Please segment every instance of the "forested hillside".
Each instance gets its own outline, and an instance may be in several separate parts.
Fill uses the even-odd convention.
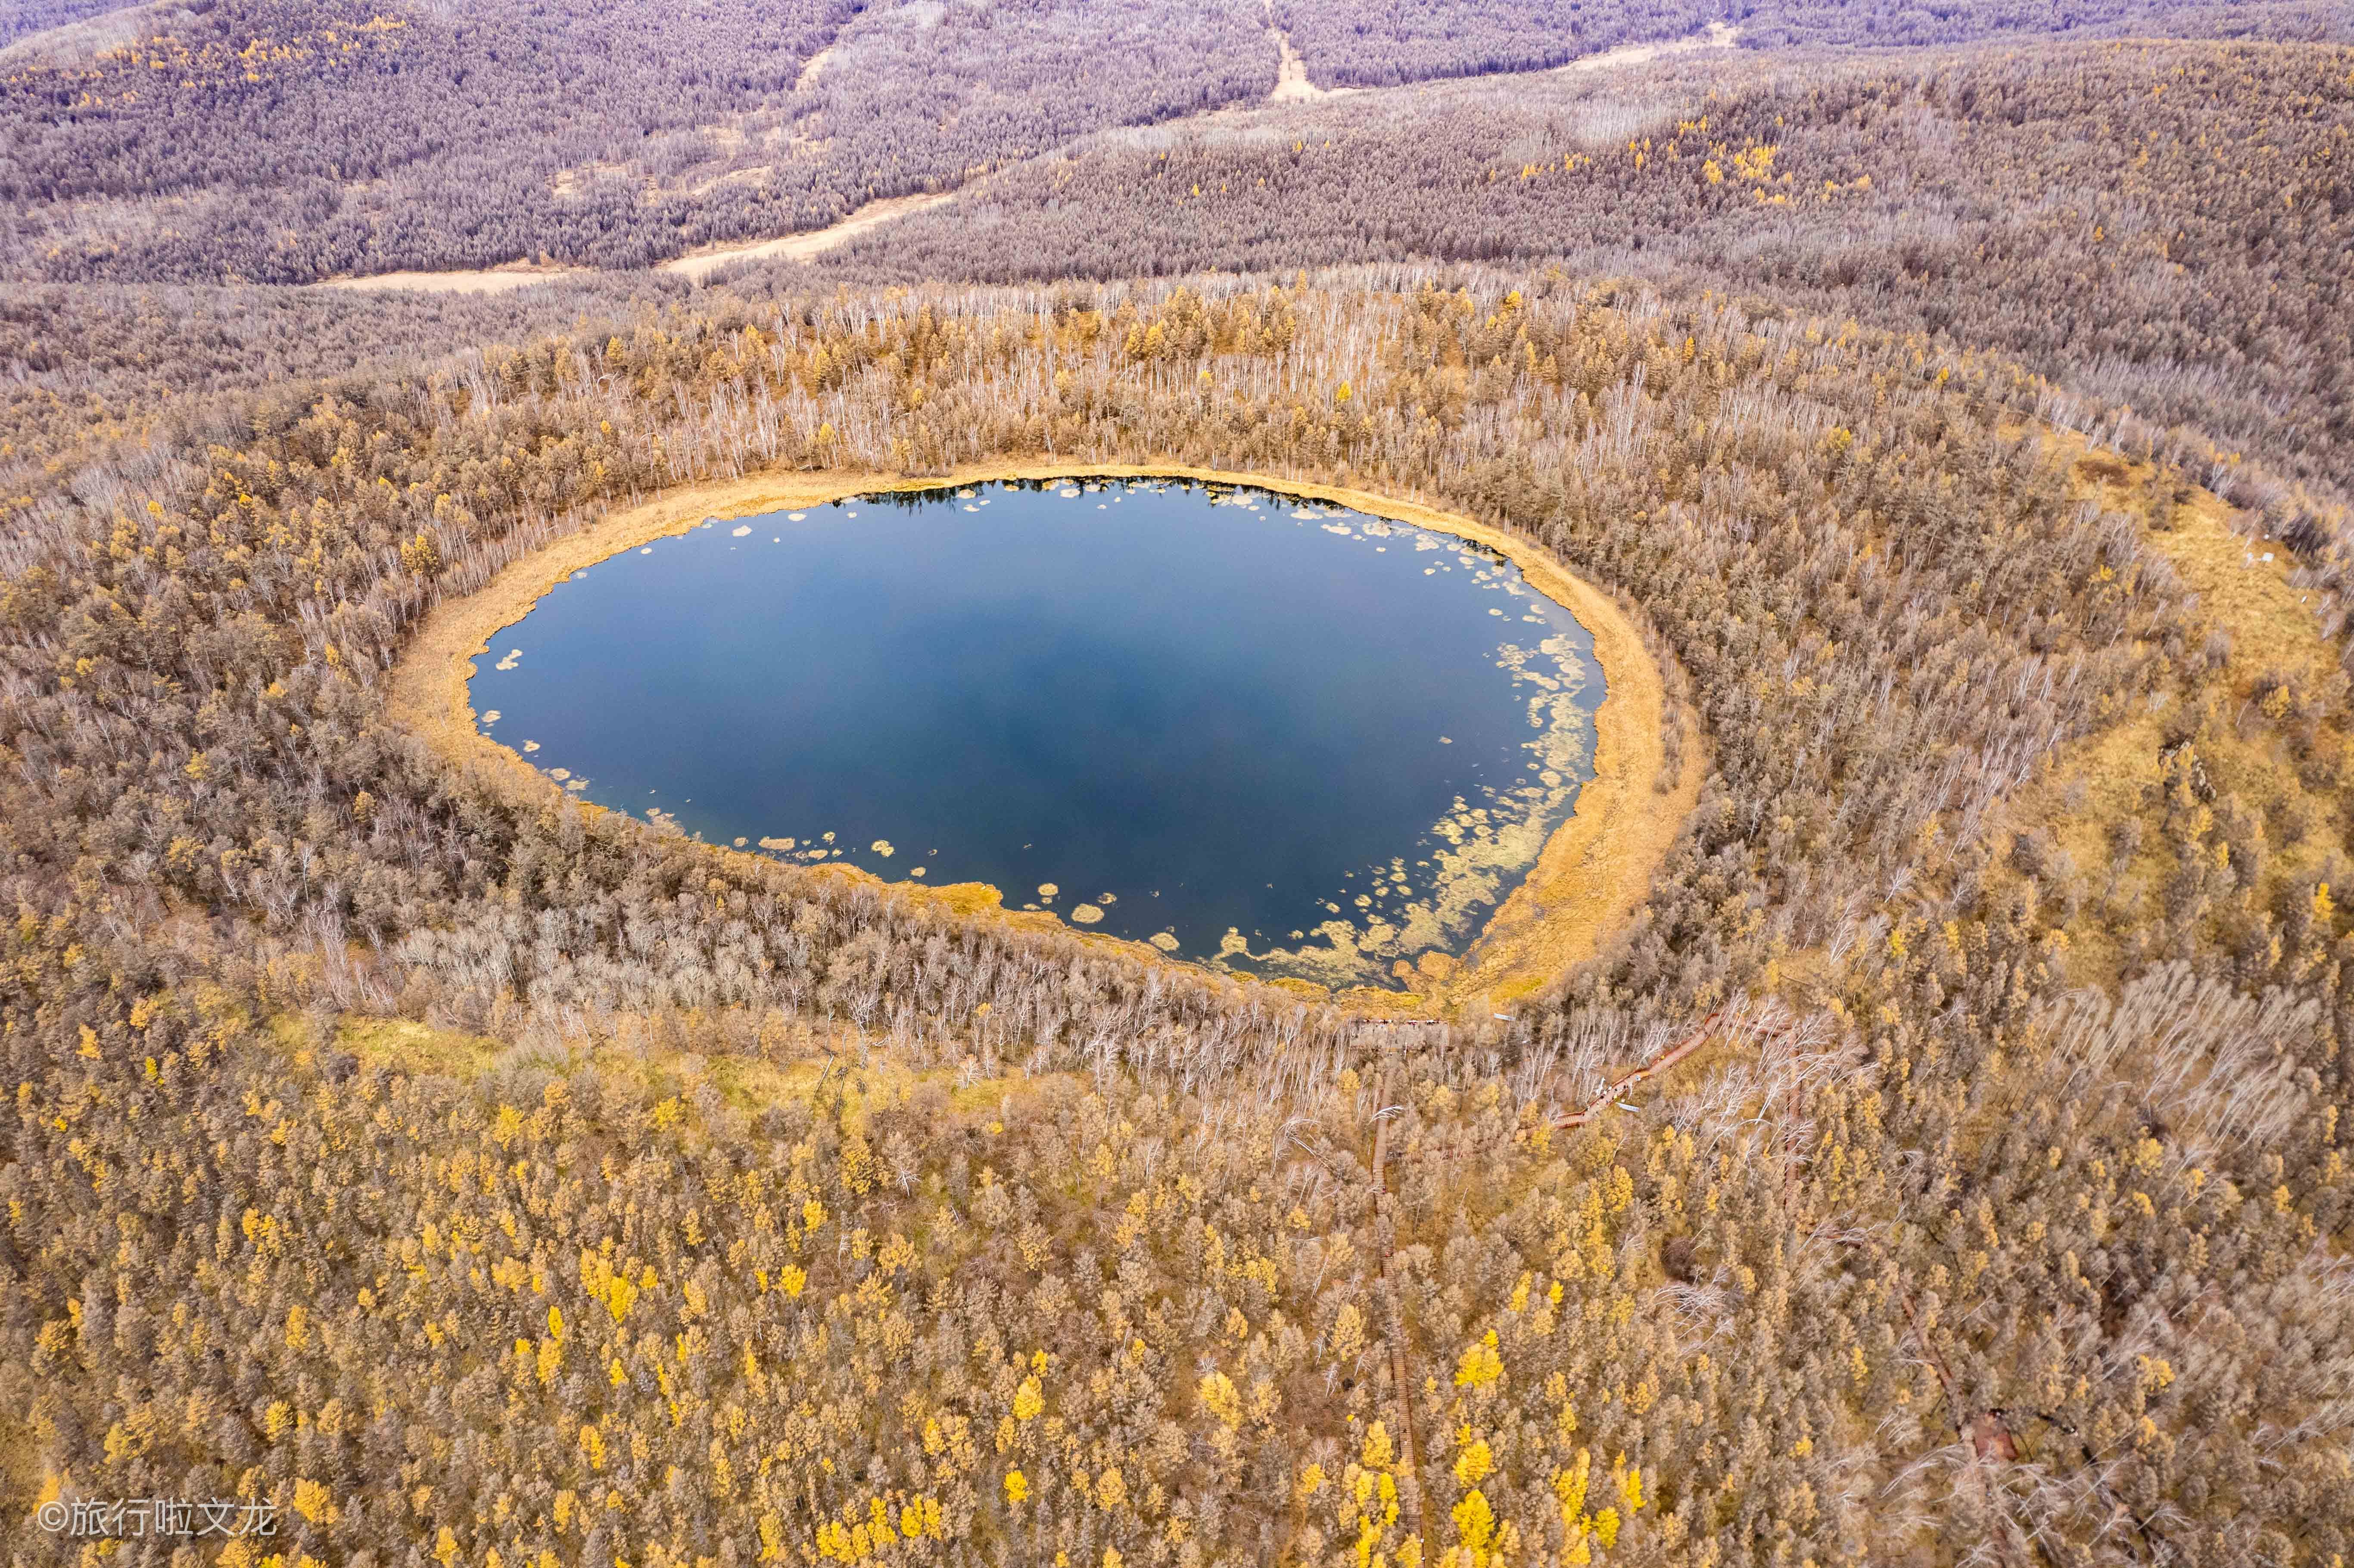
[[[2354,1549],[2354,1178],[2346,1157],[2354,1015],[2354,469],[2348,464],[2354,56],[2330,7],[1877,7],[1541,14],[1599,47],[1737,20],[1744,44],[1618,70],[1440,82],[1158,122],[1268,91],[1280,25],[1327,86],[1552,63],[1524,9],[1225,5],[370,8],[191,0],[172,40],[75,66],[16,56],[0,86],[10,280],[0,293],[0,1557],[16,1563],[669,1567],[896,1562],[1091,1568],[2343,1564]],[[695,517],[734,481],[860,485],[1022,463],[1176,464],[1362,488],[1504,529],[1617,599],[1662,673],[1659,797],[1690,776],[1698,796],[1634,916],[1537,994],[1421,1025],[1429,1001],[1284,990],[900,888],[706,845],[441,751],[394,707],[425,620],[529,555],[656,497]],[[504,295],[366,293],[220,281],[550,255],[617,266],[948,183],[962,196],[811,266],[582,273]],[[96,1546],[44,1525],[43,1504],[132,1497],[267,1502],[273,1538]],[[2081,38],[1852,52],[1879,36],[1966,40],[2057,20],[2077,33],[2256,31],[2282,42]]]
[[[2036,4],[1976,0],[1925,7],[1887,0],[1743,0],[1728,5],[1692,0],[1629,0],[1591,6],[1581,0],[1540,0],[1534,4],[1490,0],[1385,0],[1371,5],[1341,5],[1329,0],[1273,0],[1271,13],[1302,55],[1311,80],[1325,88],[1389,86],[1434,79],[1553,68],[1617,47],[1695,35],[1710,22],[1730,26],[1744,47],[1756,50],[1795,45],[1892,47],[1949,45],[2003,36],[2226,37],[2354,42],[2354,25],[2340,7],[2302,0],[2267,0],[2234,5],[2171,4],[2167,0],[2048,0]]]
[[[545,255],[601,267],[635,268],[706,242],[821,228],[870,199],[943,186],[1106,125],[1151,122],[1267,92],[1278,63],[1257,7],[1235,0],[1033,5],[999,11],[929,5],[864,9],[842,0],[533,8],[222,0],[174,31],[71,65],[28,65],[0,75],[0,201],[11,207],[0,263],[20,275],[65,280],[303,281],[344,272],[480,266]]]
[[[2228,5],[2189,0],[2050,0],[2022,5],[2011,0],[1967,0],[1925,7],[1887,0],[1754,0],[1730,8],[1753,48],[1812,44],[1922,47],[2027,34],[2062,37],[2216,38],[2354,42],[2344,9],[2309,0],[2235,0]]]
[[[1728,19],[1751,41],[1835,46],[1940,43],[2043,31],[2112,33],[2163,26],[2191,34],[2353,39],[2341,7],[2291,5],[2186,11],[2119,3],[2062,8],[1973,5],[1887,12],[1867,5],[1763,5],[1727,14],[1683,0],[1585,6],[1410,3],[1374,8],[1313,0],[1027,0],[862,5],[851,0],[716,0],[686,10],[646,2],[514,7],[480,0],[426,5],[405,0],[207,0],[203,5],[131,10],[35,39],[0,57],[0,270],[21,280],[292,283],[348,273],[482,267],[533,259],[631,269],[712,244],[821,228],[873,199],[951,188],[1104,128],[1156,124],[1264,99],[1277,83],[1281,26],[1319,85],[1377,85],[1548,67],[1628,43],[1677,38]]]
[[[8,991],[11,1407],[77,1489],[267,1494],[314,1554],[408,1540],[473,1558],[661,1561],[899,1549],[954,1560],[1248,1561],[1405,1549],[1745,1560],[1776,1539],[1819,1561],[2043,1538],[2097,1548],[2122,1528],[2204,1563],[2345,1542],[2328,1389],[2350,1363],[2327,1242],[2345,1224],[2339,919],[2315,870],[2267,867],[2261,819],[2184,779],[2152,854],[2180,857],[2164,912],[2085,901],[2070,873],[1989,861],[1986,813],[2044,759],[2155,701],[2186,715],[2175,747],[2302,747],[2325,800],[2344,747],[2344,682],[2287,683],[2218,644],[2172,564],[2021,424],[2048,395],[2001,360],[1931,355],[1918,341],[1537,280],[1386,278],[1287,290],[821,300],[732,295],[478,359],[425,382],[361,382],[255,406],[249,432],[148,459],[18,514],[11,569],[8,823],[23,953]],[[1638,926],[1539,1008],[1405,1053],[1373,1101],[1374,1039],[1332,1011],[958,917],[451,777],[382,718],[383,669],[419,611],[610,498],[764,463],[925,470],[1038,449],[1334,475],[1435,499],[1526,532],[1628,598],[1687,676],[1712,777]],[[1546,1124],[1708,1012],[1730,1053],[1691,1089],[1582,1130]],[[466,1086],[345,1054],[342,1009],[517,1042]],[[2067,999],[2072,924],[2113,921],[2137,975],[2116,1007]],[[2119,1076],[2114,1054],[2153,1017],[2169,1033],[2171,1077]],[[1369,1108],[1397,1097],[1410,1107],[1376,1191]],[[836,1062],[813,1096],[772,1089],[811,1056]],[[2226,1311],[2266,1353],[2217,1353]]]
[[[2134,43],[1967,52],[1927,63],[1882,56],[1840,67],[1680,64],[1627,82],[1519,79],[1260,111],[1241,122],[1100,138],[997,175],[950,210],[915,217],[821,262],[867,279],[969,276],[991,281],[1180,274],[1209,268],[1267,270],[1402,257],[1538,263],[1649,276],[2004,350],[2164,424],[2189,423],[2345,493],[2354,489],[2354,311],[2343,259],[2354,251],[2354,51]]]
[[[389,294],[371,297],[334,291],[175,286],[133,287],[51,285],[0,291],[0,360],[8,369],[0,386],[0,498],[18,505],[85,461],[152,438],[200,440],[242,421],[242,410],[257,389],[314,383],[358,370],[440,358],[453,343],[486,342],[571,325],[584,311],[620,313],[688,294],[684,281],[645,273],[578,275],[556,285],[508,296]]]
[[[119,9],[113,0],[23,0],[0,17],[0,45],[5,45],[26,37],[57,29]]]

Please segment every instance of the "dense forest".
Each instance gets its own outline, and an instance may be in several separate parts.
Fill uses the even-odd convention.
[[[1269,15],[1299,50],[1311,81],[1321,88],[1389,86],[1431,79],[1544,69],[1628,43],[1681,37],[1723,16],[1722,7],[1701,0],[1653,0],[1588,7],[1582,0],[1553,0],[1549,3],[1462,5],[1436,0],[1388,0],[1387,4],[1343,5],[1326,0],[1273,0]]]
[[[118,16],[55,33],[0,55],[0,270],[56,281],[301,282],[348,273],[482,267],[536,259],[627,270],[716,243],[821,228],[874,199],[951,188],[1104,128],[1163,123],[1264,99],[1278,81],[1279,25],[1320,85],[1382,85],[1552,66],[1625,43],[1675,38],[1726,17],[1692,2],[1503,5],[1414,0],[1378,9],[1329,0],[1027,0],[863,5],[849,0],[719,0],[689,8],[645,3],[505,6],[482,0],[420,5],[406,0],[209,0]],[[2189,11],[2109,1],[2070,8],[1988,5],[1881,9],[1846,4],[1754,6],[1731,17],[1748,40],[1831,46],[1938,43],[2047,30],[2117,33],[2162,25],[2179,33],[2354,40],[2341,6],[2285,5]]]
[[[1730,6],[1748,47],[1760,48],[1810,44],[1923,47],[2031,33],[2061,37],[2217,38],[2354,43],[2354,26],[2341,7],[2303,0],[1963,0],[1927,6],[1887,0],[1766,0]]]
[[[1126,5],[1047,3],[996,8],[925,5],[863,9],[843,0],[783,5],[737,0],[705,5],[447,6],[222,0],[174,32],[109,50],[86,63],[28,66],[0,75],[0,197],[14,212],[0,238],[0,264],[19,274],[63,280],[303,281],[345,272],[482,266],[545,255],[602,267],[635,268],[706,242],[821,228],[870,199],[942,187],[1099,127],[1166,118],[1267,92],[1278,64],[1257,8],[1235,0],[1135,0]]]
[[[1729,25],[1743,46],[1754,49],[1801,45],[1875,48],[1949,45],[2003,36],[2229,37],[2354,42],[2354,26],[2341,7],[2303,0],[2268,0],[2232,5],[2170,4],[2168,0],[1953,0],[1930,7],[1888,0],[1741,0],[1729,5],[1693,0],[1649,0],[1589,5],[1583,0],[1384,0],[1342,5],[1328,0],[1271,0],[1270,13],[1300,53],[1311,80],[1324,88],[1389,86],[1442,78],[1549,69],[1619,46],[1695,36],[1710,22]]]
[[[2354,251],[2354,54],[2341,49],[2138,44],[2006,49],[1826,67],[1685,64],[1645,77],[1638,91],[1566,78],[1270,109],[1237,123],[1099,138],[998,175],[949,210],[913,217],[821,261],[873,281],[951,275],[1001,281],[1288,269],[1407,256],[1631,272],[2003,350],[2163,424],[2192,424],[2346,495],[2354,488],[2354,307],[2343,259]]]
[[[0,499],[29,503],[31,493],[84,456],[175,431],[186,435],[218,419],[237,420],[249,394],[264,387],[320,381],[371,366],[413,364],[422,355],[440,356],[451,343],[479,342],[569,326],[585,311],[606,314],[685,297],[684,281],[638,273],[572,276],[562,283],[504,297],[181,286],[0,286]]]
[[[1279,25],[1325,84],[1458,76],[1554,59],[1480,8],[1146,5],[355,7],[223,0],[95,65],[8,62],[0,146],[15,278],[0,287],[0,1555],[19,1562],[637,1568],[831,1563],[1500,1568],[1523,1564],[2312,1564],[2354,1554],[2354,1184],[2342,1139],[2354,1100],[2354,524],[2348,450],[2350,52],[2329,7],[2073,8],[2072,32],[2252,33],[2323,42],[1995,42],[1903,56],[1829,47],[2048,26],[2049,7],[1789,5],[1732,15],[1746,45],[1602,73],[1447,82],[1149,124],[1267,93]],[[1617,598],[1666,674],[1660,786],[1690,767],[1700,794],[1635,918],[1535,997],[1444,1022],[1249,980],[693,841],[451,759],[394,715],[391,674],[424,618],[528,554],[678,486],[791,472],[928,477],[1005,461],[1183,464],[1369,488],[1511,531]],[[966,194],[826,259],[680,277],[591,272],[498,295],[344,293],[249,281],[544,254],[622,265],[938,183]],[[272,1537],[94,1543],[41,1525],[43,1505],[135,1497],[267,1503]],[[1724,14],[1564,12],[1580,46],[1680,36]],[[706,179],[797,159],[801,183]]]
[[[2235,659],[2136,515],[2087,497],[2085,473],[2123,475],[2125,505],[2179,504],[2162,431],[2100,422],[2126,450],[2082,463],[2021,428],[2053,394],[2005,359],[1935,354],[1924,340],[1558,280],[1390,271],[1267,287],[814,296],[729,289],[449,366],[252,400],[241,427],[95,469],[18,512],[10,539],[5,809],[20,955],[8,983],[8,1397],[47,1467],[83,1493],[246,1495],[280,1502],[291,1549],[604,1563],[931,1554],[949,1561],[1513,1558],[2130,1552],[2217,1563],[2344,1549],[2336,1388],[2354,1361],[2330,1241],[2346,1224],[2338,916],[2303,861],[2267,858],[2265,817],[2185,770],[2144,851],[2168,886],[2162,908],[2090,897],[2062,849],[1989,851],[2002,796],[2126,713],[2162,700],[2183,716],[2166,750],[2301,754],[2321,806],[2306,832],[2343,835],[2344,683]],[[768,464],[917,471],[1033,450],[1331,475],[1438,501],[1527,533],[1625,597],[1684,675],[1711,776],[1643,916],[1605,958],[1513,1019],[1398,1043],[1327,1007],[964,917],[454,777],[383,717],[383,672],[418,614],[542,539],[640,492]],[[1605,1078],[1708,1016],[1720,1065],[1644,1109],[1566,1127]],[[487,1043],[470,1082],[347,1050],[339,1015],[405,1016]],[[2115,1001],[2070,992],[2071,927],[2127,955]],[[2157,1082],[2118,1056],[2156,1025],[2173,1066]]]

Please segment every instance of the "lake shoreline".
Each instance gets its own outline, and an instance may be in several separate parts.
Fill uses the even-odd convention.
[[[1469,1011],[1541,992],[1633,915],[1698,794],[1696,757],[1670,792],[1653,788],[1663,762],[1664,679],[1634,625],[1614,598],[1577,577],[1532,541],[1458,514],[1352,488],[1177,464],[1030,463],[1008,461],[917,478],[840,471],[769,475],[676,487],[509,565],[476,593],[435,606],[411,638],[392,672],[387,705],[396,722],[421,736],[450,763],[499,781],[520,800],[543,805],[567,798],[586,812],[611,810],[569,795],[516,751],[481,732],[468,688],[494,636],[526,617],[546,592],[577,572],[659,538],[683,535],[705,524],[870,495],[1017,480],[1166,479],[1250,488],[1335,505],[1461,538],[1510,558],[1530,586],[1566,609],[1592,636],[1606,694],[1594,715],[1594,771],[1569,817],[1549,835],[1538,859],[1460,958],[1417,971],[1414,992],[1363,987],[1335,992],[1335,999],[1363,1012]],[[1086,932],[1048,913],[1005,909],[995,886],[886,882],[855,867],[823,865],[798,869],[888,888],[965,916],[991,912],[1023,928],[1057,931],[1163,963],[1182,962],[1143,944]],[[751,853],[714,843],[722,853]]]

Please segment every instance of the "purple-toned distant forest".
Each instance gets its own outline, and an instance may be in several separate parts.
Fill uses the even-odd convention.
[[[1264,98],[1277,79],[1278,52],[1259,0],[1053,0],[860,6],[850,0],[717,0],[690,8],[644,2],[506,6],[473,0],[429,5],[352,0],[206,0],[154,10],[152,37],[122,16],[100,19],[128,37],[91,58],[26,41],[0,58],[0,269],[17,278],[61,281],[301,282],[344,273],[482,267],[527,259],[632,269],[711,242],[819,228],[875,197],[955,187],[1091,131],[1149,124]],[[1271,13],[1299,46],[1312,82],[1375,85],[1547,66],[1627,42],[1676,38],[1723,16],[1689,0],[1528,5],[1286,0]],[[2121,34],[2169,20],[2197,33],[2349,37],[2342,11],[2296,3],[2187,11],[2120,0],[2058,8],[1982,3],[1918,9],[1788,1],[1727,13],[1745,42],[1847,46],[1950,42],[2060,27],[2071,35]]]

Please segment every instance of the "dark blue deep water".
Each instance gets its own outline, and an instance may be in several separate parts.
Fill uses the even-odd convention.
[[[1386,980],[1396,961],[1433,949],[1459,951],[1569,810],[1590,769],[1591,715],[1604,691],[1587,632],[1502,559],[1462,540],[1270,493],[1160,481],[991,485],[863,499],[702,526],[578,571],[495,638],[470,689],[483,728],[589,800],[798,863],[838,859],[891,880],[993,883],[1009,907],[1043,906],[1083,926],[1210,961],[1334,982]]]

